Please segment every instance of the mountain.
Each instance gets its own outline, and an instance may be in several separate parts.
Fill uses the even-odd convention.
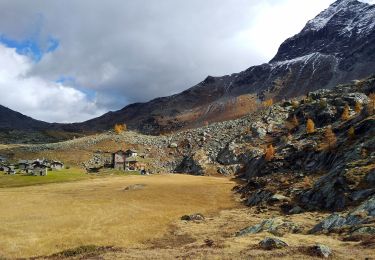
[[[220,77],[209,76],[203,81],[189,89],[173,96],[158,98],[146,103],[137,103],[129,105],[118,111],[110,112],[86,122],[52,126],[65,131],[99,131],[109,129],[116,123],[126,123],[130,129],[135,129],[148,134],[157,134],[168,131],[199,126],[207,122],[222,121],[240,117],[257,109],[261,102],[271,98],[277,102],[285,98],[301,96],[321,88],[331,88],[339,84],[366,77],[375,72],[375,6],[354,0],[338,0],[313,19],[308,22],[301,32],[282,43],[275,57],[268,63],[251,67],[242,72]],[[41,127],[45,127],[45,123],[40,123]],[[18,123],[12,125],[17,128]]]
[[[15,129],[20,130],[42,130],[47,129],[52,125],[50,124],[42,121],[36,120],[30,117],[24,115],[18,112],[16,112],[6,107],[0,105],[0,129],[3,130],[11,130]]]
[[[201,125],[206,121],[220,121],[241,116],[255,109],[262,100],[272,98],[276,100],[304,95],[312,91],[323,88],[332,88],[338,84],[369,76],[375,72],[375,5],[371,5],[354,0],[339,0],[308,22],[301,32],[282,43],[275,57],[268,63],[252,67],[242,72],[220,77],[208,77],[203,81],[195,86],[179,94],[167,97],[155,99],[147,103],[139,103],[130,105],[118,111],[108,113],[98,118],[72,126],[82,129],[105,129],[117,122],[126,122],[128,126],[146,133],[155,133],[187,127]]]

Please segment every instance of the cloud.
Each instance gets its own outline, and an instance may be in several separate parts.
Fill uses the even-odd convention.
[[[0,94],[1,92],[0,104],[24,113],[35,118],[51,122],[57,121],[62,122],[80,121],[84,119],[99,115],[104,112],[96,107],[95,101],[89,100],[85,94],[72,87],[62,85],[61,83],[52,82],[36,76],[28,76],[28,73],[35,65],[29,57],[17,53],[16,49],[8,48],[0,44]]]
[[[66,87],[70,90],[75,89],[79,94],[95,93],[96,98],[95,105],[88,105],[83,116],[76,115],[75,118],[88,119],[91,114],[97,114],[101,111],[119,109],[132,102],[142,102],[157,97],[174,94],[190,87],[201,81],[208,75],[218,76],[241,71],[251,66],[266,62],[273,57],[282,41],[300,31],[307,21],[329,6],[334,0],[301,1],[297,0],[204,0],[162,0],[158,1],[146,0],[79,0],[50,1],[40,0],[29,1],[15,0],[0,0],[0,33],[20,42],[26,39],[33,38],[38,45],[47,48],[49,38],[58,39],[59,45],[53,52],[43,53],[43,57],[26,71],[28,78],[38,78],[46,82],[54,82],[62,77],[74,79],[74,84]],[[61,82],[62,87],[70,82]],[[17,16],[17,24],[13,21]]]

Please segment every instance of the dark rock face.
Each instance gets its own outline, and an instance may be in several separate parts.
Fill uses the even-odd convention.
[[[344,209],[346,205],[345,196],[345,192],[348,188],[346,183],[345,178],[340,172],[333,172],[332,174],[326,175],[316,182],[313,188],[302,194],[300,198],[302,204],[312,209],[317,208],[330,209],[335,211],[339,211]]]
[[[265,139],[252,139],[248,141],[239,137],[233,145],[240,146],[241,139],[249,146],[266,146],[265,140],[271,140],[275,148],[275,156],[270,160],[265,160],[264,154],[248,157],[243,171],[237,176],[248,181],[246,185],[236,190],[243,195],[245,205],[251,206],[266,205],[279,206],[286,214],[294,214],[307,210],[326,210],[334,212],[345,210],[349,207],[356,206],[375,194],[375,184],[373,164],[375,141],[374,116],[364,111],[354,111],[355,104],[362,104],[365,108],[369,102],[368,94],[373,92],[375,87],[375,78],[371,77],[365,80],[345,85],[341,85],[329,90],[320,90],[310,93],[308,98],[293,106],[292,102],[285,102],[279,107],[284,107],[289,119],[295,117],[299,124],[292,129],[285,119],[283,124],[274,124],[275,130],[269,130]],[[328,126],[332,127],[336,140],[335,147],[328,148],[325,133]],[[280,205],[272,204],[272,197],[279,193],[288,198],[287,203]],[[316,132],[312,134],[306,134],[306,118],[311,118],[315,122]],[[345,104],[350,104],[350,119],[345,121],[340,118]],[[319,116],[319,110],[322,105],[324,110],[336,111],[323,119]],[[268,117],[266,111],[256,122],[265,122]],[[353,140],[348,133],[348,129],[354,129],[355,136]],[[277,110],[278,106],[274,106],[271,110]],[[340,218],[331,221],[340,222]],[[276,115],[274,120],[278,121]]]

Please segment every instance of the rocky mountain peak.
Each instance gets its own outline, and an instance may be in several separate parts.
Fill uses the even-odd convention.
[[[335,2],[313,19],[309,21],[304,29],[304,31],[310,30],[314,31],[318,31],[322,29],[330,23],[331,21],[340,25],[347,26],[345,31],[349,31],[361,22],[363,26],[370,25],[362,22],[371,22],[367,18],[369,17],[365,15],[366,9],[370,7],[369,4],[361,2],[354,0],[339,0]]]
[[[371,43],[375,37],[375,5],[371,5],[366,3],[354,0],[339,0],[332,4],[313,19],[309,21],[300,33],[286,40],[280,47],[276,56],[270,62],[277,62],[289,60],[304,56],[318,52],[324,55],[333,55],[338,58],[349,57],[354,58],[357,56],[354,52],[364,52],[366,42]],[[353,63],[352,59],[350,62]]]

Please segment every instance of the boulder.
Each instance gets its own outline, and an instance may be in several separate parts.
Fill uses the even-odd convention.
[[[259,190],[249,197],[246,203],[247,206],[254,206],[262,204],[267,203],[269,200],[273,195],[273,193],[267,190]]]
[[[288,245],[287,243],[281,240],[276,238],[266,237],[266,238],[261,241],[260,241],[259,245],[262,249],[267,250],[279,249],[285,247],[289,246]]]
[[[226,176],[234,175],[238,173],[241,170],[242,166],[241,164],[233,164],[235,165],[224,166],[218,167],[218,173],[223,175]]]
[[[287,197],[283,195],[279,194],[275,194],[271,196],[268,200],[269,204],[270,203],[285,202],[290,201],[290,198]]]
[[[363,226],[358,228],[354,228],[350,231],[350,235],[352,236],[363,235],[375,235],[375,226]]]
[[[204,218],[203,214],[197,213],[194,214],[181,216],[181,220],[190,221],[201,221],[205,220],[205,216]]]
[[[266,231],[274,235],[278,236],[282,236],[287,233],[296,233],[300,232],[300,227],[294,223],[290,221],[286,220],[284,220],[281,218],[271,218],[273,219],[269,219],[265,220],[259,224],[245,228],[236,233],[236,236],[242,236],[250,234],[254,234]]]
[[[124,191],[138,190],[145,189],[143,188],[147,185],[143,184],[133,184],[135,185],[126,186],[128,187],[124,188]]]
[[[304,210],[300,207],[298,205],[292,208],[292,209],[288,211],[288,214],[299,214],[304,212]]]
[[[250,128],[252,133],[254,137],[262,139],[267,135],[267,126],[263,124],[260,122],[255,122],[257,123],[253,123]]]
[[[310,248],[310,251],[312,255],[320,257],[327,258],[331,256],[332,255],[332,251],[331,250],[328,246],[322,244],[318,244]]]
[[[329,216],[315,226],[309,233],[325,233],[330,232],[339,231],[344,228],[351,228],[352,230],[356,230],[363,225],[373,222],[375,219],[375,195],[364,202],[354,210],[350,212],[345,216],[335,213]]]
[[[190,156],[185,156],[181,162],[175,169],[174,171],[178,173],[187,173],[195,175],[204,175],[206,171],[205,170],[208,163],[209,165],[209,159],[203,150],[199,150]]]
[[[225,148],[220,151],[217,157],[217,161],[221,164],[225,165],[238,164],[239,162],[239,158],[236,152],[237,146],[234,142],[230,142],[232,143],[227,144]]]

